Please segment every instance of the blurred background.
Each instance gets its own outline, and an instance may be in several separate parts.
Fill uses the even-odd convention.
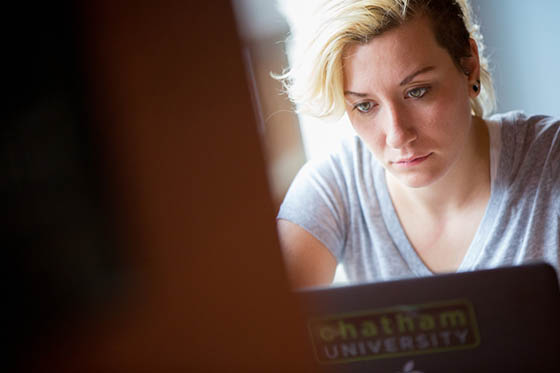
[[[498,112],[514,110],[522,110],[529,114],[545,114],[560,117],[560,102],[556,88],[560,85],[560,75],[557,70],[560,57],[560,45],[558,38],[560,27],[556,16],[560,13],[560,2],[553,0],[539,0],[530,2],[519,0],[472,0],[473,9],[480,23],[493,73],[498,101]]]

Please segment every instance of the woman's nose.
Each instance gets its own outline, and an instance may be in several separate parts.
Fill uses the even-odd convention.
[[[386,144],[390,147],[394,149],[402,148],[414,141],[417,137],[416,131],[408,117],[403,111],[395,108],[387,109],[387,114],[385,119],[386,137]]]

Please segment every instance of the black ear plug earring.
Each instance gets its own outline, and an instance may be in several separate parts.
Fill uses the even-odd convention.
[[[476,82],[473,86],[473,90],[474,92],[478,92],[480,88],[479,89],[480,85],[480,80],[477,80],[477,84]]]

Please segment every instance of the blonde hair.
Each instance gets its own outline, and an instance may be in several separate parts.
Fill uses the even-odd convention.
[[[491,114],[495,106],[495,95],[487,60],[484,56],[484,47],[478,25],[474,23],[468,0],[325,0],[305,23],[311,23],[312,32],[300,33],[306,40],[294,40],[302,52],[292,62],[291,67],[282,74],[274,77],[282,81],[289,97],[296,106],[298,112],[309,114],[318,117],[341,117],[345,110],[343,88],[344,80],[343,76],[342,55],[347,45],[359,43],[365,44],[372,38],[400,25],[417,15],[425,15],[429,17],[437,42],[448,51],[456,65],[461,70],[460,59],[470,55],[469,37],[475,40],[479,50],[481,91],[475,99],[471,99],[471,110],[474,115],[481,117]]]

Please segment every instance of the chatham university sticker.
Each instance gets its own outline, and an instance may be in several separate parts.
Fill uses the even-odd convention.
[[[311,319],[308,324],[316,356],[320,363],[340,363],[361,360],[396,357],[474,348],[480,344],[480,338],[472,305],[465,299],[442,302],[413,305],[405,305],[384,309],[334,315]]]

